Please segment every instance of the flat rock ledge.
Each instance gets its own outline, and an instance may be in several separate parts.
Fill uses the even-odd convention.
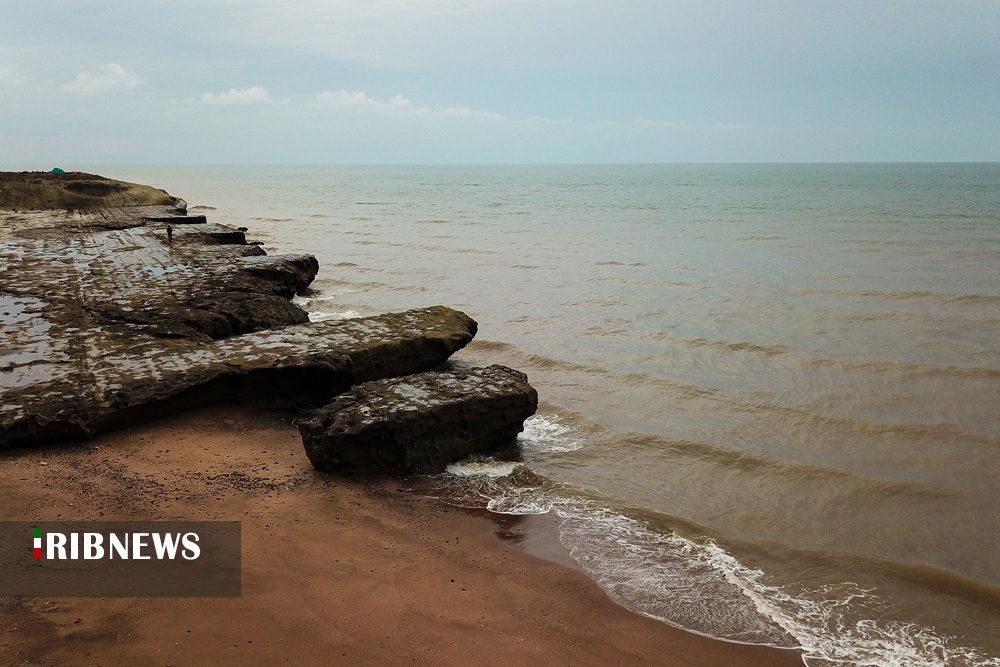
[[[319,269],[315,256],[300,254],[269,256],[257,245],[247,243],[244,229],[208,223],[203,216],[188,216],[186,203],[160,190],[86,174],[0,173],[0,449],[43,445],[76,440],[189,409],[220,403],[260,404],[277,407],[319,406],[352,385],[376,379],[431,370],[470,341],[476,332],[476,321],[450,308],[434,307],[345,321],[309,322],[308,314],[290,300],[309,286]]]
[[[307,454],[317,470],[387,474],[435,473],[473,453],[489,453],[512,442],[538,404],[537,394],[522,373],[500,366],[429,374],[474,338],[478,323],[463,313],[440,305],[363,318],[314,322],[290,299],[308,288],[320,268],[312,255],[268,256],[258,244],[247,242],[243,227],[236,229],[187,214],[187,203],[157,189],[82,173],[54,174],[0,172],[0,449],[37,446],[78,440],[194,408],[229,403],[312,410],[327,405],[298,422]]]
[[[500,365],[449,372],[432,372],[365,383],[353,388],[307,418],[297,421],[307,455],[315,469],[329,472],[391,474],[432,474],[444,471],[447,465],[461,460],[472,454],[493,452],[509,444],[523,429],[523,422],[537,410],[538,394],[528,382],[525,374]]]
[[[170,414],[215,404],[247,404],[274,407],[316,407],[357,384],[376,379],[422,372],[438,366],[471,341],[476,332],[476,322],[459,311],[439,306],[357,319],[308,323],[210,341],[171,339],[165,348],[160,339],[140,335],[109,341],[105,332],[103,352],[84,358],[85,363],[48,369],[45,376],[3,393],[0,406],[0,448],[21,447],[81,439]]]

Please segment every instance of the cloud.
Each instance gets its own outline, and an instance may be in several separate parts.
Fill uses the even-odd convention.
[[[62,88],[66,91],[81,94],[91,94],[107,92],[118,89],[132,90],[143,82],[134,70],[125,68],[116,63],[109,63],[98,68],[97,73],[89,71],[81,71],[73,82],[65,84]]]
[[[467,117],[473,117],[488,120],[503,120],[503,116],[493,112],[473,110],[467,107],[449,107],[437,112],[448,116]]]
[[[9,65],[4,64],[0,64],[0,85],[20,85],[25,83],[25,78],[17,73],[15,69]]]
[[[316,100],[319,105],[333,107],[345,107],[361,109],[384,111],[426,111],[426,108],[417,107],[408,99],[400,95],[395,96],[387,102],[382,102],[363,93],[364,92],[338,91],[324,91],[316,95]]]
[[[640,127],[671,128],[682,128],[687,127],[687,124],[681,121],[663,120],[652,120],[640,116],[634,119],[633,124]]]
[[[356,91],[338,90],[340,91],[326,91],[316,94],[315,99],[317,106],[340,108],[351,108],[360,110],[382,112],[408,113],[412,114],[474,118],[490,120],[502,120],[503,116],[491,112],[474,110],[467,107],[452,107],[434,109],[429,107],[415,104],[409,99],[401,95],[397,95],[386,101],[381,101],[362,92]]]
[[[252,87],[241,89],[230,89],[217,95],[215,94],[206,92],[201,97],[201,102],[206,104],[215,105],[243,105],[264,104],[272,102],[266,88],[262,86],[252,86]]]

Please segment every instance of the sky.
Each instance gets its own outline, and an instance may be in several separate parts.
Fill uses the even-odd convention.
[[[993,0],[331,0],[0,0],[0,164],[426,164],[924,161],[1000,161],[1000,2]]]

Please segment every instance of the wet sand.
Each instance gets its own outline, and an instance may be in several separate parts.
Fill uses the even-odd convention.
[[[567,556],[555,538],[553,522],[545,517],[502,517],[456,509],[407,491],[406,480],[351,480],[313,472],[288,416],[217,407],[108,435],[84,444],[0,453],[0,520],[241,520],[243,559],[242,597],[229,599],[0,599],[0,665],[294,665],[373,664],[495,665],[502,664],[720,666],[802,666],[796,652],[731,644],[703,638],[632,613],[614,604]]]

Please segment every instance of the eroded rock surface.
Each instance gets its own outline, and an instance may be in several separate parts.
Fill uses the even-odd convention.
[[[308,287],[319,268],[311,255],[267,256],[259,246],[247,245],[244,232],[186,217],[184,203],[156,190],[167,203],[110,206],[108,196],[137,202],[132,185],[95,177],[100,186],[79,185],[68,191],[71,200],[77,191],[104,196],[104,207],[94,209],[0,210],[0,447],[29,446],[80,438],[191,407],[222,402],[266,403],[272,405],[317,405],[358,382],[431,369],[473,338],[477,324],[465,315],[441,306],[364,319],[309,323],[307,314],[289,300]],[[67,205],[49,185],[33,199],[22,193],[16,201]]]
[[[319,268],[314,257],[307,255],[267,256],[260,247],[246,245],[243,232],[211,224],[238,235],[242,243],[219,244],[219,232],[202,225],[182,225],[172,230],[172,242],[168,242],[165,223],[147,223],[144,218],[152,209],[167,216],[171,208],[142,206],[88,211],[45,211],[0,214],[0,323],[4,330],[3,348],[17,350],[48,346],[50,339],[61,339],[95,324],[113,328],[122,325],[141,325],[145,334],[162,337],[214,338],[309,321],[305,312],[287,300],[310,284]],[[10,363],[0,351],[0,373]],[[248,301],[255,303],[253,316],[248,311]]]
[[[92,174],[73,172],[55,174],[47,172],[0,172],[0,209],[36,210],[41,209],[90,209],[148,205],[172,206],[180,202],[163,190],[144,185],[123,182]]]
[[[474,453],[488,453],[509,444],[523,428],[523,422],[537,410],[538,397],[524,373],[499,365],[452,372],[430,372],[408,377],[369,382],[353,388],[310,416],[297,422],[308,457],[317,470],[332,472],[423,474],[442,472],[448,464],[461,460]]]
[[[87,437],[174,412],[221,403],[261,404],[276,407],[318,406],[356,384],[374,379],[425,371],[440,364],[474,337],[477,323],[460,312],[439,306],[358,319],[309,323],[205,342],[188,338],[160,339],[124,329],[91,331],[91,335],[78,337],[79,343],[93,353],[79,356],[72,363],[50,364],[21,375],[19,386],[8,386],[0,405],[0,447],[28,446]]]

